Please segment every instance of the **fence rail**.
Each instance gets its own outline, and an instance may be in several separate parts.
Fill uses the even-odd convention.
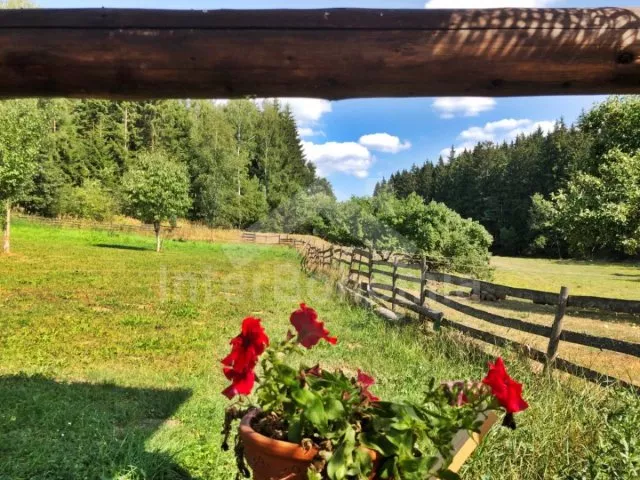
[[[471,337],[493,345],[514,347],[532,359],[544,364],[545,370],[556,369],[605,385],[616,383],[630,387],[640,393],[640,387],[610,376],[557,357],[559,343],[563,342],[621,353],[640,358],[640,344],[626,341],[563,329],[563,321],[567,307],[574,307],[633,314],[640,313],[640,301],[573,295],[569,295],[566,286],[557,293],[512,287],[446,273],[429,270],[427,263],[396,262],[377,258],[375,251],[337,246],[319,247],[302,240],[279,238],[279,243],[297,248],[303,256],[303,263],[310,268],[346,266],[347,280],[345,288],[360,298],[367,297],[381,307],[378,311],[388,312],[390,318],[395,316],[395,308],[399,307],[418,314],[419,319],[432,321],[436,330],[442,327],[451,328]],[[549,326],[498,315],[452,299],[429,288],[428,281],[450,284],[471,289],[479,295],[490,294],[499,299],[513,297],[556,307],[555,316]],[[549,339],[546,353],[516,341],[445,318],[444,313],[428,305],[426,301],[442,305],[489,324],[516,330]],[[419,285],[418,295],[398,287],[398,280]],[[242,238],[254,242],[260,234],[251,234]],[[398,269],[418,271],[419,276],[402,273]],[[387,310],[383,301],[391,305],[391,310]],[[392,267],[388,271],[382,267]]]
[[[14,214],[14,217],[17,218],[53,226],[75,228],[87,228],[112,232],[149,233],[154,233],[154,229],[153,225],[146,224],[134,225],[119,223],[103,222],[83,220],[79,220],[68,218],[52,218],[33,215]],[[171,231],[179,231],[180,227],[169,225],[162,225],[162,228]]]

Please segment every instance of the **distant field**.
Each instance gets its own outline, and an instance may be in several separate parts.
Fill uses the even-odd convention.
[[[220,393],[225,384],[218,362],[225,355],[243,317],[252,313],[263,318],[269,334],[277,338],[287,330],[287,314],[303,299],[316,308],[332,333],[340,337],[338,347],[321,346],[307,361],[353,370],[361,366],[379,380],[374,392],[388,398],[417,399],[430,375],[439,379],[480,378],[489,357],[473,345],[445,332],[437,334],[414,325],[393,326],[337,298],[328,282],[302,274],[296,252],[283,247],[175,241],[167,241],[165,253],[153,253],[153,239],[143,236],[47,227],[19,221],[14,225],[13,255],[0,257],[0,480],[37,479],[221,479],[233,479],[232,458],[219,450],[219,431],[226,402]],[[519,417],[520,428],[514,432],[496,428],[468,465],[464,479],[513,479],[566,478],[566,473],[586,466],[588,454],[599,455],[597,433],[607,432],[611,393],[577,380],[562,383],[532,374],[528,364],[507,353],[513,375],[525,381],[525,394],[532,408]]]
[[[561,286],[567,286],[572,294],[640,300],[640,263],[615,263],[566,260],[532,259],[494,256],[490,263],[496,268],[494,282],[506,285],[554,292],[559,291]]]

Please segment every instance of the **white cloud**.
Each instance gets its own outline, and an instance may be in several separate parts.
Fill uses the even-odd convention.
[[[306,137],[310,137],[325,136],[324,132],[320,130],[316,130],[311,127],[298,127],[298,135],[302,138]]]
[[[407,141],[402,142],[399,137],[391,135],[387,133],[376,133],[374,134],[368,134],[360,137],[359,142],[362,145],[372,150],[388,153],[396,153],[411,148],[411,143]]]
[[[302,145],[306,158],[313,163],[316,167],[318,175],[325,177],[332,173],[337,172],[355,176],[359,178],[366,178],[369,172],[368,171],[373,163],[374,159],[369,150],[364,146],[354,142],[327,142],[323,144],[317,144],[303,140]]]
[[[555,2],[552,0],[430,0],[425,3],[425,8],[438,9],[468,9],[497,8],[538,8],[547,6]]]
[[[287,98],[278,98],[278,100],[281,104],[289,106],[298,124],[304,127],[309,127],[318,123],[323,115],[332,111],[332,106],[330,101],[322,99],[308,98],[299,98],[295,97]],[[262,101],[265,99],[257,99],[257,101]]]
[[[496,143],[500,143],[504,141],[511,141],[520,135],[533,133],[540,128],[543,132],[548,133],[555,129],[556,121],[539,121],[535,122],[529,119],[519,119],[507,118],[496,121],[487,123],[483,126],[473,126],[463,131],[458,135],[458,139],[463,141],[460,144],[455,146],[456,153],[460,153],[465,150],[472,150],[478,142],[489,141]],[[441,155],[448,157],[450,151],[450,147],[441,150]]]
[[[483,97],[441,97],[435,99],[432,106],[439,113],[441,118],[449,119],[458,116],[476,116],[482,112],[491,110],[495,107],[496,102],[493,98]]]

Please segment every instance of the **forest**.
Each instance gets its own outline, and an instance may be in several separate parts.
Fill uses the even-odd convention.
[[[250,100],[235,101],[223,106],[210,101],[173,101],[119,102],[100,100],[40,100],[4,101],[1,121],[5,124],[18,121],[18,116],[29,117],[29,128],[20,128],[17,134],[23,143],[32,138],[39,157],[31,188],[19,204],[29,213],[50,216],[86,217],[100,220],[109,218],[123,211],[119,187],[125,174],[143,152],[159,152],[187,169],[191,202],[187,215],[190,219],[202,221],[215,226],[243,228],[252,224],[301,188],[307,188],[317,181],[314,166],[304,160],[292,113],[276,101],[265,101],[258,105]],[[7,138],[4,146],[19,140]],[[9,135],[9,125],[5,125],[4,131]]]
[[[472,218],[480,222],[494,238],[493,252],[515,256],[529,255],[561,257],[622,259],[638,257],[640,253],[640,97],[610,97],[582,114],[574,125],[567,126],[563,120],[558,121],[553,131],[546,133],[540,130],[528,135],[521,135],[508,144],[479,143],[472,151],[455,152],[453,148],[447,158],[439,158],[436,163],[428,162],[396,173],[377,184],[374,195],[389,191],[400,198],[406,198],[415,192],[427,202],[434,200],[445,204],[465,218]]]
[[[0,199],[9,211],[16,208],[35,215],[109,220],[116,215],[129,215],[155,225],[184,218],[211,226],[318,235],[337,243],[420,255],[447,262],[451,270],[477,272],[488,264],[490,251],[498,254],[590,258],[635,258],[640,252],[640,118],[640,97],[613,97],[582,114],[573,126],[559,120],[553,131],[521,135],[509,144],[480,143],[471,151],[451,152],[449,156],[401,171],[378,183],[372,197],[355,197],[338,203],[327,180],[316,175],[314,165],[306,160],[291,109],[277,100],[188,101],[174,100],[132,102],[120,101],[48,99],[0,102]],[[155,205],[149,206],[149,196],[154,196]]]

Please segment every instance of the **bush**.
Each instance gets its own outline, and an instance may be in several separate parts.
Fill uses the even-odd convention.
[[[107,221],[111,220],[118,210],[117,203],[113,197],[113,194],[106,189],[97,181],[86,181],[81,187],[73,187],[67,186],[63,187],[58,204],[57,213],[60,216],[66,216],[74,218],[90,219],[97,221]]]

